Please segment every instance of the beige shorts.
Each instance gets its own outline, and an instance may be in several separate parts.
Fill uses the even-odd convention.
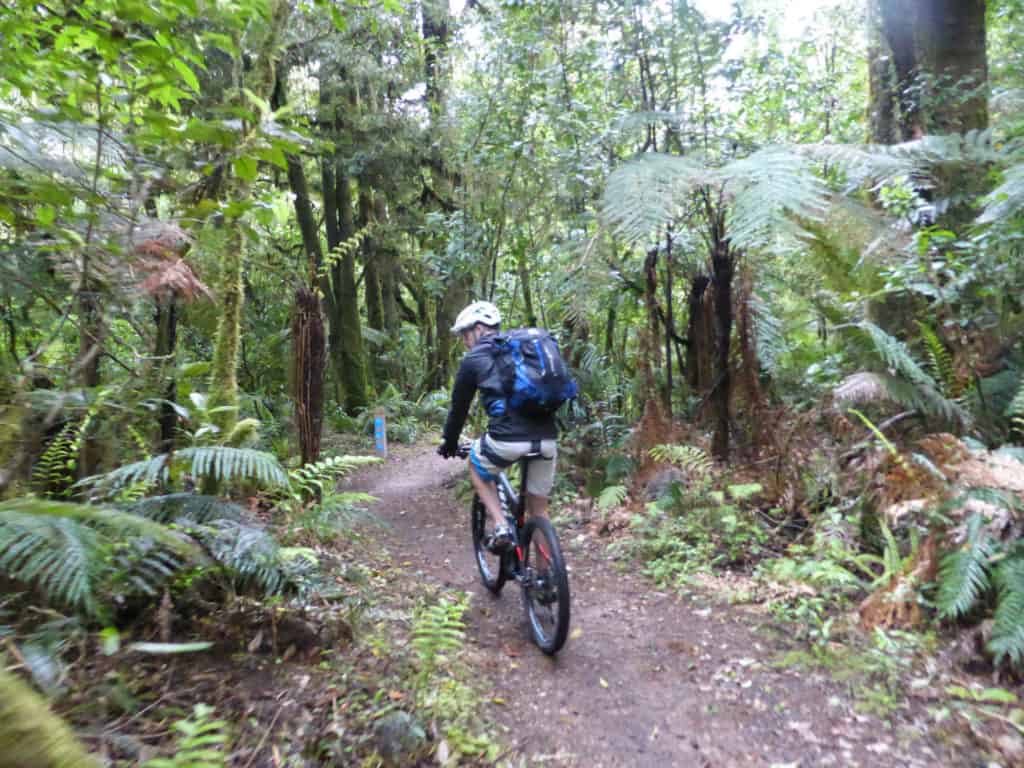
[[[532,452],[538,442],[541,456],[530,460],[528,465],[527,492],[535,496],[549,497],[553,486],[557,453],[556,440],[550,439],[532,442],[528,441],[515,441],[511,442],[495,440],[486,434],[473,442],[470,453],[470,461],[478,473],[484,480],[495,481],[498,475],[525,455]]]

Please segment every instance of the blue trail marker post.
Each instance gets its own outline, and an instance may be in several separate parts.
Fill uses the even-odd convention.
[[[376,454],[382,458],[387,458],[387,440],[386,415],[384,409],[379,409],[375,412],[374,425],[375,446]]]

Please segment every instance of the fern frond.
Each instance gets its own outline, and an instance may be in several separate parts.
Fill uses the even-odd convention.
[[[721,171],[726,192],[732,195],[727,230],[731,244],[740,249],[756,249],[769,245],[782,234],[793,236],[804,234],[798,219],[818,220],[823,214],[827,203],[827,187],[802,156],[787,148],[768,147],[724,167]]]
[[[1018,390],[1006,409],[1005,415],[1010,421],[1014,429],[1019,432],[1024,433],[1024,379],[1022,377]]]
[[[210,477],[225,483],[244,481],[255,481],[270,487],[288,485],[288,476],[276,457],[267,452],[250,449],[225,446],[197,446],[184,449],[175,454],[176,458],[190,463],[190,474],[194,477]]]
[[[212,478],[220,482],[256,482],[269,487],[288,486],[288,475],[275,456],[269,453],[252,449],[227,446],[193,446],[171,454],[164,454],[120,467],[102,475],[87,478],[78,484],[91,486],[101,493],[111,493],[124,486],[139,483],[161,484],[168,481],[171,465],[186,465],[193,478]]]
[[[955,397],[961,393],[955,392],[957,384],[953,367],[952,355],[932,328],[919,320],[917,323],[928,352],[928,363],[932,378],[941,385],[941,389],[944,395]]]
[[[945,556],[940,566],[937,602],[940,615],[955,618],[963,617],[973,609],[983,594],[990,587],[988,560],[992,552],[992,545],[983,527],[983,518],[976,514],[969,519],[966,539],[960,549]]]
[[[460,650],[463,644],[465,635],[465,627],[463,616],[468,606],[467,598],[463,597],[454,601],[443,599],[432,605],[421,607],[414,617],[412,635],[412,645],[425,665],[429,667],[435,664],[445,655]]]
[[[684,445],[662,444],[650,449],[649,454],[654,460],[669,462],[698,477],[706,477],[714,472],[714,462],[702,449],[692,446]]]
[[[229,519],[240,520],[244,516],[245,510],[237,504],[212,496],[189,493],[175,493],[145,498],[127,505],[123,509],[127,512],[162,523],[168,523],[184,518],[196,523],[205,523],[213,519]]]
[[[337,482],[356,468],[373,464],[380,463],[381,459],[374,456],[362,456],[345,455],[329,457],[312,464],[308,464],[290,471],[288,475],[289,483],[293,490],[310,495],[323,495],[332,491]]]
[[[291,584],[292,580],[280,557],[280,548],[276,540],[264,529],[235,520],[219,519],[204,525],[191,526],[188,530],[189,534],[201,544],[213,560],[224,566],[242,589],[255,586],[267,594],[276,594]]]
[[[195,704],[191,717],[175,722],[173,727],[179,734],[175,747],[174,758],[152,758],[142,764],[143,768],[223,768],[227,762],[228,750],[223,747],[229,741],[227,721],[210,719],[215,709],[204,704]]]
[[[624,164],[611,173],[607,181],[602,206],[603,216],[616,234],[632,244],[640,243],[653,238],[678,215],[687,196],[694,190],[702,186],[716,186],[721,182],[717,172],[695,158],[655,153],[647,153]]]
[[[925,413],[939,416],[952,422],[968,423],[969,416],[960,404],[944,396],[939,385],[920,365],[903,342],[895,338],[873,323],[865,321],[857,326],[867,335],[883,362],[897,374],[916,387],[916,392],[912,393],[905,388],[900,391],[899,385],[890,380],[880,379],[886,382],[892,398],[900,402],[911,402],[916,401]]]
[[[628,491],[625,485],[612,485],[603,489],[598,498],[596,505],[599,510],[603,512],[613,509],[619,506],[624,502],[628,495]]]
[[[1009,167],[1005,172],[1001,184],[987,197],[987,201],[981,214],[978,218],[979,223],[987,224],[1010,219],[1018,215],[1024,208],[1024,161]]]
[[[778,368],[777,362],[788,350],[788,344],[786,339],[782,320],[769,304],[758,293],[752,293],[749,299],[749,303],[754,330],[757,358],[765,370],[770,373],[775,373]]]
[[[993,578],[998,590],[998,599],[989,649],[995,654],[996,663],[1007,657],[1016,666],[1024,665],[1024,557],[1019,554],[1009,556],[994,569]]]
[[[123,512],[85,505],[29,498],[0,503],[0,570],[12,579],[36,587],[47,599],[90,615],[98,613],[97,587],[101,574],[108,572],[108,562],[116,541],[126,541],[129,537],[146,538],[174,555],[184,558],[197,554],[195,548],[179,535],[154,522]]]

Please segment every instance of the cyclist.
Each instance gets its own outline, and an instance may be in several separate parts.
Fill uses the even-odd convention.
[[[456,455],[459,438],[474,396],[478,390],[489,418],[487,432],[472,443],[469,459],[470,478],[475,489],[485,506],[492,524],[492,533],[486,544],[493,550],[505,548],[515,540],[515,534],[503,515],[495,482],[497,474],[531,452],[541,453],[540,457],[530,460],[527,491],[527,510],[531,515],[546,516],[547,504],[553,484],[557,451],[556,443],[557,431],[554,415],[530,416],[509,408],[495,361],[494,338],[500,329],[501,316],[497,307],[488,301],[477,301],[462,309],[450,331],[459,335],[467,350],[455,378],[451,404],[438,453],[447,459]]]

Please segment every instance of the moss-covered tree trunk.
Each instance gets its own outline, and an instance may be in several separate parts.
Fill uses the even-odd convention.
[[[230,433],[237,421],[238,411],[238,392],[237,367],[240,342],[242,310],[244,302],[243,272],[245,260],[246,238],[240,222],[227,221],[228,235],[221,256],[220,312],[214,350],[210,387],[210,409],[220,409],[213,418],[225,436]],[[271,98],[276,81],[276,58],[279,38],[286,28],[291,9],[290,0],[273,0],[268,21],[254,49],[251,68],[244,83],[238,82],[238,102],[243,103],[248,99],[243,92],[243,88],[267,101]],[[236,202],[247,202],[251,193],[251,182],[238,178],[232,195]],[[250,126],[248,135],[256,131],[256,126]]]
[[[101,764],[86,752],[67,725],[49,709],[44,699],[13,674],[0,667],[0,764],[17,768],[96,768]]]
[[[355,232],[351,183],[340,154],[335,153],[321,159],[321,174],[325,227],[328,248],[331,253],[331,281],[326,293],[329,318],[329,341],[331,364],[339,389],[338,396],[346,413],[353,414],[369,405],[366,356],[362,335],[362,323],[359,311],[356,271],[356,248],[350,243]],[[340,110],[349,102],[331,80],[332,72],[323,70],[320,81],[320,116],[322,124],[329,127],[338,136],[344,127]]]

